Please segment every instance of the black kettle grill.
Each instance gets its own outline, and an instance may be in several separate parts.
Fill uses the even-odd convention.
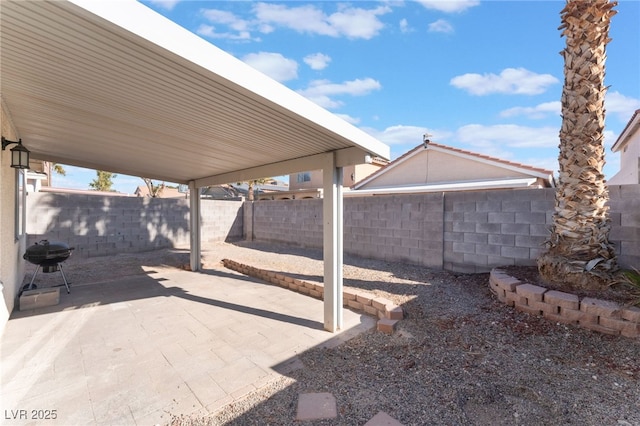
[[[34,288],[33,282],[40,268],[42,268],[44,273],[49,273],[59,271],[61,272],[67,292],[71,293],[62,267],[62,263],[69,258],[75,247],[69,247],[66,243],[60,242],[50,242],[47,240],[42,240],[27,248],[22,258],[33,264],[38,265],[33,275],[30,284],[22,290],[30,290]]]

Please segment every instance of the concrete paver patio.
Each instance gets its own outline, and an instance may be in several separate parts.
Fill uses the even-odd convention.
[[[4,424],[143,424],[147,425],[167,423],[173,415],[205,414],[216,410],[277,377],[302,366],[295,355],[317,345],[336,345],[375,325],[375,319],[345,310],[343,332],[332,334],[323,330],[323,302],[222,269],[196,273],[167,268],[157,268],[140,275],[84,286],[72,286],[71,294],[61,291],[59,305],[23,312],[14,312],[3,333],[0,347],[1,375],[1,406]],[[50,421],[43,421],[37,417],[48,416]]]

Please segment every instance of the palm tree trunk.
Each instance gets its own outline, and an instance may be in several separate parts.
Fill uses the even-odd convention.
[[[604,164],[604,122],[605,116],[604,101],[606,90],[604,83],[606,54],[605,47],[610,40],[608,34],[611,17],[616,13],[612,8],[618,3],[605,0],[568,0],[562,12],[562,35],[566,37],[566,48],[561,53],[564,58],[564,84],[562,96],[562,127],[560,131],[559,182],[556,193],[555,209],[550,239],[546,242],[549,250],[538,259],[538,267],[541,275],[545,280],[565,284],[568,288],[602,289],[608,284],[617,268],[614,250],[608,239],[610,228],[608,201],[609,196],[602,171]]]

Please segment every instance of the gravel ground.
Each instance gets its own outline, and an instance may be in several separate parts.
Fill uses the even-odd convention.
[[[213,414],[202,418],[174,418],[172,425],[294,425],[299,393],[331,392],[337,399],[338,419],[303,422],[310,425],[363,425],[381,410],[406,425],[640,425],[640,340],[614,337],[551,322],[516,311],[495,300],[488,289],[488,274],[456,274],[400,263],[367,260],[345,255],[345,285],[374,292],[401,304],[406,314],[396,333],[390,336],[373,330],[332,349],[312,349],[299,355],[303,367]],[[221,268],[220,260],[224,258],[309,279],[320,279],[322,272],[321,251],[253,243],[221,244],[204,247],[204,268]],[[140,264],[156,268],[181,266],[189,262],[187,250],[162,250],[157,252],[89,259],[70,259],[66,268],[71,282],[79,275],[86,284],[118,276],[145,272]],[[49,279],[60,274],[44,274],[41,278]]]

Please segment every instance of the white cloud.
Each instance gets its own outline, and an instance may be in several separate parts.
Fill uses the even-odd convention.
[[[616,91],[612,92],[608,92],[605,99],[605,105],[607,116],[615,115],[621,122],[626,123],[631,117],[636,110],[640,108],[640,99],[637,99],[625,96]],[[561,114],[561,105],[560,101],[552,101],[539,104],[532,107],[516,107],[507,109],[500,112],[500,117],[505,117],[524,116],[531,119],[540,119],[548,117],[551,114],[558,116]]]
[[[403,33],[408,33],[413,31],[414,30],[410,27],[408,22],[407,19],[403,18],[400,22],[399,25],[400,31]]]
[[[311,82],[308,88],[297,91],[302,95],[323,107],[329,109],[334,109],[342,106],[342,102],[331,99],[331,96],[349,95],[352,96],[362,96],[370,93],[375,90],[379,90],[382,86],[379,82],[371,78],[357,79],[350,81],[346,81],[342,83],[333,83],[327,80],[316,80]]]
[[[470,73],[455,77],[451,79],[450,84],[455,87],[466,90],[471,94],[480,96],[495,93],[533,95],[544,93],[548,87],[559,82],[559,80],[550,74],[538,74],[522,68],[506,68],[498,75],[492,73],[483,75],[474,73]]]
[[[238,40],[251,40],[251,22],[245,20],[237,17],[231,12],[214,9],[200,9],[201,15],[214,25],[201,24],[197,30],[197,34],[210,38]],[[216,25],[223,26],[233,31],[224,31],[220,32],[216,31]]]
[[[349,38],[358,38],[369,39],[377,35],[384,25],[377,17],[391,11],[390,7],[382,6],[372,9],[364,9],[339,5],[338,11],[329,15],[325,14],[322,10],[312,5],[289,7],[281,4],[257,3],[254,7],[254,12],[261,24],[270,26],[277,25],[302,33],[309,33],[336,37],[345,36]]]
[[[501,111],[499,116],[503,117],[524,116],[531,119],[539,119],[546,118],[550,114],[559,116],[561,112],[561,105],[560,101],[552,101],[539,104],[533,107],[516,107]]]
[[[175,6],[177,4],[181,1],[179,0],[149,0],[150,3],[165,9],[168,10],[172,10]]]
[[[262,52],[245,55],[242,60],[246,63],[277,81],[282,82],[297,78],[297,73],[298,65],[295,60],[289,59],[278,53]]]
[[[462,143],[478,147],[494,147],[525,148],[546,148],[557,147],[559,143],[559,128],[550,126],[542,127],[529,127],[510,124],[494,125],[487,126],[479,124],[471,124],[460,127],[456,132],[455,139]]]
[[[476,6],[480,4],[480,0],[415,0],[419,3],[422,4],[425,8],[439,11],[449,13],[461,12],[472,7]]]
[[[315,53],[306,56],[303,60],[308,66],[314,70],[321,70],[327,67],[330,62],[331,62],[331,58],[327,55],[320,53]]]
[[[196,33],[204,37],[221,39],[242,40],[252,40],[250,33],[246,31],[235,33],[230,33],[226,32],[218,33],[214,26],[201,24],[196,31]],[[253,39],[258,41],[260,39]]]
[[[215,24],[224,24],[237,31],[244,31],[248,30],[250,25],[248,21],[237,17],[231,12],[214,9],[204,9],[200,12],[207,20]]]
[[[423,127],[418,126],[398,125],[391,126],[381,131],[373,128],[363,128],[363,130],[382,142],[389,145],[407,145],[409,150],[423,142],[423,135],[428,134],[432,140],[437,141],[449,138],[451,136],[451,132]]]
[[[429,32],[452,33],[454,32],[454,29],[452,25],[447,21],[443,19],[440,19],[436,21],[429,24],[428,29]]]
[[[340,34],[344,34],[349,38],[355,38],[370,39],[377,35],[384,25],[378,18],[379,15],[384,15],[392,10],[387,7],[376,7],[378,8],[368,10],[359,8],[345,8],[329,16],[329,21],[333,27],[337,29]]]
[[[640,99],[637,99],[625,96],[616,91],[612,92],[607,92],[605,99],[605,107],[607,114],[615,114],[621,121],[625,123],[629,121],[635,110],[640,109]]]
[[[354,96],[360,96],[368,94],[374,90],[378,90],[381,88],[381,84],[377,81],[371,78],[366,78],[364,79],[357,79],[340,83],[332,83],[326,80],[316,80],[311,82],[309,88],[305,90],[305,93],[319,93],[335,95],[339,95],[346,94]]]

